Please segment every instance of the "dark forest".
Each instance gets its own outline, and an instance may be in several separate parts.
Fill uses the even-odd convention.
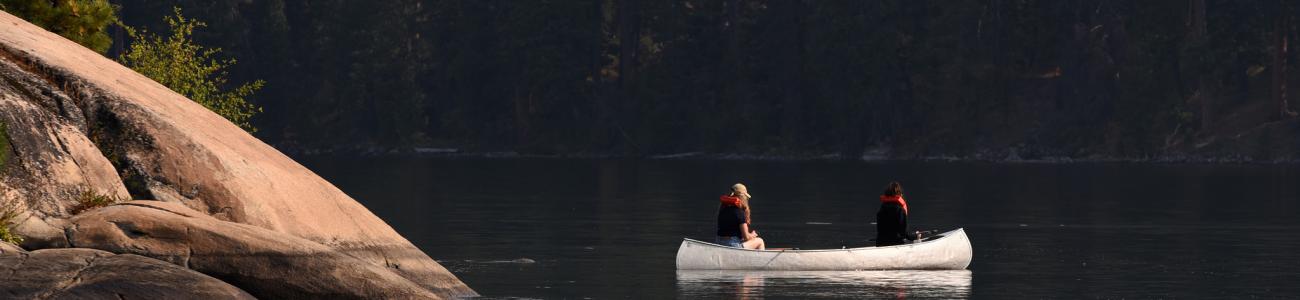
[[[565,1],[294,1],[272,0],[161,1],[115,0],[123,24],[163,30],[162,18],[176,7],[211,26],[195,31],[196,40],[240,61],[230,72],[235,83],[263,79],[266,87],[250,99],[265,110],[254,118],[258,137],[286,151],[399,152],[425,148],[450,148],[465,152],[511,152],[548,155],[653,155],[694,152],[797,157],[1015,159],[1207,159],[1252,160],[1294,159],[1300,135],[1287,91],[1295,83],[1296,55],[1287,42],[1297,38],[1296,19],[1300,4],[1288,1],[1000,1],[770,1],[766,0],[670,1],[627,0]],[[126,43],[118,32],[110,57]]]

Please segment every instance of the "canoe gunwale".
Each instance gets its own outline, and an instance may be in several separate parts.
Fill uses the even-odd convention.
[[[683,238],[683,240],[692,243],[736,251],[744,251],[766,253],[776,253],[783,252],[802,253],[825,252],[851,252],[857,250],[888,249],[891,248],[912,247],[939,242],[953,237],[954,233],[961,232],[964,234],[964,228],[959,228],[938,234],[940,238],[927,240],[921,242],[909,243],[887,246],[871,246],[850,248],[832,249],[803,249],[765,250],[750,249],[731,247],[688,238]]]

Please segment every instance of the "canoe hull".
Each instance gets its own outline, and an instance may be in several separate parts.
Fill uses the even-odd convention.
[[[684,239],[677,253],[676,264],[678,270],[763,270],[786,271],[811,271],[822,270],[833,271],[870,270],[959,270],[968,267],[972,257],[970,242],[962,228],[943,233],[942,237],[918,243],[881,247],[868,247],[845,249],[811,250],[753,250],[733,248],[689,239]]]

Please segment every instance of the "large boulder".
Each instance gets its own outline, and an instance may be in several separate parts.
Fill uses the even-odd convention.
[[[23,72],[21,67],[9,60],[0,60],[0,76],[9,80],[0,81],[0,124],[6,132],[0,133],[1,143],[8,145],[0,155],[4,160],[0,169],[0,203],[20,206],[23,213],[16,221],[15,231],[27,238],[27,246],[35,248],[63,247],[61,227],[62,219],[69,216],[69,207],[75,205],[77,196],[82,192],[89,191],[107,196],[126,197],[128,193],[114,168],[95,145],[88,138],[86,124],[79,108],[75,106],[67,96]]]
[[[43,245],[58,246],[59,237],[49,234],[67,214],[63,206],[54,204],[67,196],[67,185],[86,184],[100,188],[100,193],[117,195],[124,192],[134,199],[150,199],[178,203],[221,220],[246,224],[316,242],[369,264],[388,269],[441,296],[474,296],[474,291],[392,229],[385,222],[322,178],[219,116],[179,94],[95,52],[0,11],[0,75],[11,88],[0,90],[0,122],[8,124],[8,134],[23,138],[14,141],[19,172],[10,167],[0,171],[0,196],[24,201],[30,215],[18,232],[38,236]],[[39,161],[31,157],[64,157],[62,161],[72,161],[82,171],[79,178],[74,172],[29,176],[43,170],[72,168],[55,166],[56,159]],[[106,162],[114,168],[117,179],[104,172]]]
[[[260,298],[291,299],[307,298],[338,299],[438,298],[434,294],[386,267],[370,264],[354,257],[312,241],[254,226],[219,220],[178,204],[155,201],[132,201],[94,210],[72,218],[67,232],[69,242],[76,247],[100,249],[116,253],[136,254],[174,263],[212,276],[239,287]]]
[[[0,242],[0,273],[5,277],[0,282],[0,298],[9,299],[237,299],[255,299],[250,295],[235,287],[203,274],[158,260],[130,254],[120,255],[93,249],[49,249],[27,252],[9,244]]]

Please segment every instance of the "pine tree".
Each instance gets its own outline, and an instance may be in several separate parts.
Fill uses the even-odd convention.
[[[0,0],[0,8],[9,13],[24,19],[38,26],[62,36],[98,52],[103,53],[107,51],[113,42],[106,32],[108,26],[117,22],[117,8],[105,0],[69,0],[47,1],[15,0]]]

